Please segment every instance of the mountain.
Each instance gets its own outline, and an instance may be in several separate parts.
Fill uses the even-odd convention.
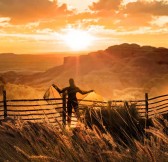
[[[11,82],[17,84],[23,84],[36,87],[47,87],[54,83],[61,87],[67,86],[69,78],[74,78],[77,85],[83,89],[93,89],[100,94],[108,98],[129,98],[144,97],[144,92],[148,92],[152,95],[163,93],[168,93],[168,82],[167,84],[168,76],[168,49],[161,47],[158,48],[149,46],[140,46],[136,44],[129,44],[125,43],[125,44],[111,46],[104,50],[88,53],[87,55],[73,56],[69,56],[64,58],[63,64],[49,69],[47,71],[26,76],[22,75],[18,76],[16,75],[15,79],[8,78],[8,75],[3,74],[8,82]]]
[[[36,72],[44,71],[55,66],[61,65],[63,62],[63,58],[69,54],[63,53],[58,53],[52,54],[48,53],[44,54],[23,54],[5,53],[1,53],[0,56],[0,73],[11,71],[28,74]]]

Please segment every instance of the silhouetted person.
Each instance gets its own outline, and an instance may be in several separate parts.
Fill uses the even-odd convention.
[[[68,96],[67,106],[68,112],[68,123],[69,127],[71,123],[72,109],[73,107],[74,109],[78,120],[80,120],[80,116],[78,108],[78,103],[76,95],[77,92],[81,93],[79,94],[83,94],[83,95],[88,93],[93,92],[93,90],[87,91],[83,91],[77,87],[76,86],[73,79],[71,79],[73,78],[69,79],[69,82],[70,86],[68,87],[66,87],[61,90],[55,85],[53,83],[52,85],[59,93],[63,93],[67,92]]]

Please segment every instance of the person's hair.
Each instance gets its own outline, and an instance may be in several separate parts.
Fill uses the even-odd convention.
[[[71,87],[75,87],[74,79],[72,78],[70,78],[69,81],[69,83]]]

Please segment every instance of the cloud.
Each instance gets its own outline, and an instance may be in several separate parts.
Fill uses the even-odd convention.
[[[125,28],[125,30],[128,30],[138,28],[144,26],[151,26],[150,22],[154,19],[153,18],[151,15],[145,14],[138,14],[134,15],[126,14],[124,17],[124,15],[120,18],[120,22],[117,24],[115,25],[120,26],[121,26]]]
[[[140,27],[145,27],[152,26],[151,22],[154,20],[154,17],[168,15],[168,3],[165,2],[167,1],[157,1],[155,0],[151,1],[145,0],[129,1],[128,0],[126,4],[123,4],[124,1],[120,0],[100,0],[96,3],[97,2],[92,3],[92,6],[90,6],[90,9],[92,9],[94,15],[96,15],[98,21],[92,25],[101,25],[108,29],[116,29],[133,30],[137,29]]]
[[[49,28],[56,31],[61,29],[67,25],[67,21],[65,17],[59,17],[56,19],[54,19],[47,21],[48,20],[39,22],[39,26],[38,24],[37,29],[44,29]]]
[[[94,11],[109,10],[118,10],[119,7],[122,1],[123,0],[100,0],[97,2],[93,2],[91,6],[89,8]]]
[[[9,25],[10,18],[8,17],[0,17],[0,25],[1,29]]]
[[[167,26],[165,25],[168,24],[168,16],[157,16],[155,17],[154,18],[152,22],[151,20],[151,25],[155,25],[161,27]]]
[[[168,15],[168,3],[167,3],[164,1],[153,1],[139,0],[136,2],[132,2],[128,3],[125,7],[121,9],[119,13],[122,16],[118,19],[121,20],[115,25],[118,25],[118,27],[122,27],[126,30],[135,30],[137,27],[137,29],[141,27],[151,27],[156,24],[152,23],[156,18],[157,17],[164,16],[164,22],[166,21],[165,18],[166,15]]]
[[[10,18],[8,17],[0,17],[0,24],[2,22],[6,22],[10,21]]]
[[[129,3],[126,5],[125,13],[134,14],[148,14],[161,16],[166,15],[168,15],[168,3],[165,2],[167,1],[151,1],[151,2],[146,1],[142,1],[138,0],[140,1]]]
[[[53,0],[0,0],[0,28],[1,38],[6,42],[2,44],[8,46],[8,42],[14,39],[13,43],[18,42],[20,43],[20,39],[24,42],[29,41],[31,46],[35,47],[31,41],[34,40],[35,43],[39,42],[41,43],[46,41],[47,46],[50,43],[55,43],[55,46],[58,47],[60,42],[59,37],[56,33],[63,34],[65,29],[70,28],[78,29],[83,30],[88,30],[95,36],[99,38],[97,42],[98,46],[102,47],[110,45],[112,41],[113,42],[117,43],[123,40],[139,42],[146,42],[150,45],[150,41],[153,41],[153,45],[157,45],[157,43],[164,44],[162,45],[167,46],[166,40],[168,25],[168,19],[167,21],[168,13],[168,4],[164,1],[152,0],[154,1],[144,0],[138,0],[136,2],[132,0],[127,3],[123,5],[123,0],[98,0],[94,2],[92,0],[92,5],[88,7],[91,9],[79,12],[75,10],[71,11],[67,9],[67,4],[58,5],[57,1]],[[160,40],[158,42],[158,37]],[[154,40],[157,40],[155,43]]]
[[[16,24],[21,24],[29,22],[31,22],[43,19],[52,18],[57,17],[61,15],[65,15],[68,14],[67,6],[64,3],[62,6],[58,6],[56,1],[42,0],[1,0],[0,3],[0,16],[3,17],[10,17],[11,19],[11,23]]]

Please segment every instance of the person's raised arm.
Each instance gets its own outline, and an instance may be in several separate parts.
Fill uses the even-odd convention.
[[[64,93],[67,89],[68,88],[63,88],[62,90],[59,88],[54,84],[51,85],[60,93]]]
[[[95,90],[84,91],[80,89],[78,89],[78,92],[82,94],[82,95],[93,92]]]

